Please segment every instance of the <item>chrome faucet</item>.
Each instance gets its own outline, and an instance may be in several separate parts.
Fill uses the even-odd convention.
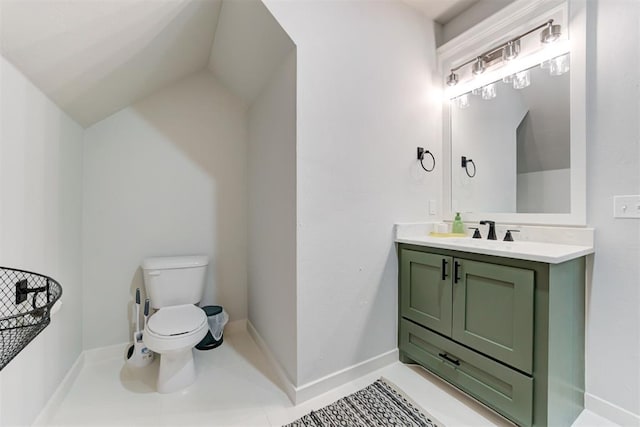
[[[478,223],[482,225],[488,224],[489,226],[489,230],[487,239],[490,240],[497,240],[495,228],[495,222],[493,221],[487,220],[483,220]]]

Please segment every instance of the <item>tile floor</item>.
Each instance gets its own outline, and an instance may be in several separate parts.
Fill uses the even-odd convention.
[[[49,420],[44,420],[48,425],[179,426],[199,425],[250,426],[280,426],[296,419],[308,412],[326,405],[369,384],[382,376],[393,382],[438,420],[447,426],[506,426],[510,424],[490,411],[420,368],[395,363],[297,406],[292,405],[285,394],[275,384],[275,376],[266,359],[246,331],[239,331],[225,336],[225,343],[217,349],[206,352],[196,352],[196,363],[199,370],[198,381],[183,392],[167,395],[158,394],[153,390],[158,361],[148,367],[132,373],[119,357],[97,362],[87,361],[67,395]],[[610,422],[585,410],[573,427],[612,426]]]

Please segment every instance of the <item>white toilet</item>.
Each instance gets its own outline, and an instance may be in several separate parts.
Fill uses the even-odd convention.
[[[142,266],[146,291],[152,308],[157,309],[150,317],[144,330],[143,341],[149,349],[160,355],[160,366],[156,389],[161,393],[171,393],[182,389],[195,382],[196,374],[193,356],[193,347],[204,338],[208,330],[207,316],[203,310],[195,305],[202,299],[208,260],[207,256],[182,256],[178,257],[159,257],[144,259]]]

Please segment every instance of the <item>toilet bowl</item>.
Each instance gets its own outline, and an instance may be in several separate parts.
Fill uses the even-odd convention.
[[[156,312],[149,318],[143,334],[143,341],[149,349],[160,355],[160,366],[157,384],[158,392],[165,393],[177,391],[193,383],[196,377],[192,348],[206,336],[208,329],[207,317],[203,310],[196,306],[201,301],[204,291],[208,257],[203,255],[189,256],[154,257],[143,260],[142,266],[145,288],[150,299],[150,305]]]
[[[192,304],[184,304],[161,308],[150,317],[144,330],[143,341],[148,348],[160,355],[160,365],[157,383],[157,390],[161,393],[169,393],[177,391],[190,385],[196,380],[196,372],[193,357],[193,347],[205,337],[208,330],[208,324],[206,315],[202,309]]]

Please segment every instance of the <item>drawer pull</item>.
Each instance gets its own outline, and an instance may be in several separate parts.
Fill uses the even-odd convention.
[[[450,358],[446,353],[439,353],[438,355],[442,358],[457,366],[461,365],[460,364],[460,361],[455,359]]]
[[[461,264],[457,261],[455,261],[454,264],[454,283],[458,283],[459,280],[460,282],[459,271]]]
[[[447,276],[446,269],[448,262],[443,257],[442,262],[441,273],[443,282],[445,279],[446,281]]]

